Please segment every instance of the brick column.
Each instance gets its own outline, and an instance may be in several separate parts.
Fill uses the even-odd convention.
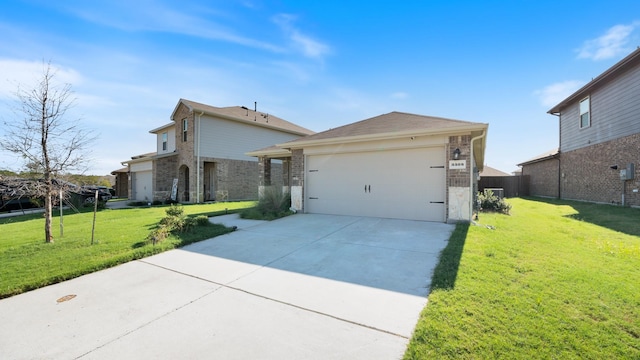
[[[460,136],[450,136],[448,144],[446,148],[446,187],[447,211],[446,218],[448,222],[467,221],[471,221],[471,214],[469,214],[469,206],[471,201],[473,201],[472,190],[470,187],[470,175],[474,168],[474,162],[471,156],[471,149],[470,147],[471,135],[462,135]],[[458,160],[465,161],[465,169],[450,169],[449,164],[450,160],[453,160],[453,153],[456,149],[460,149],[460,155]]]
[[[259,157],[259,172],[260,186],[270,186],[271,184],[271,159],[265,156],[261,157]]]
[[[290,172],[291,160],[289,159],[283,159],[282,166],[282,174],[283,186],[287,188],[290,186]]]
[[[291,188],[290,186],[291,196],[292,208],[298,211],[302,211],[304,204],[304,190],[303,186],[304,182],[304,155],[302,149],[292,149],[291,168]]]

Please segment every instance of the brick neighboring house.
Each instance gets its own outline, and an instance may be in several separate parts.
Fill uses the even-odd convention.
[[[284,142],[314,133],[309,130],[272,115],[239,106],[229,107],[216,107],[180,98],[171,116],[171,122],[150,131],[157,139],[157,148],[155,152],[136,156],[122,163],[128,168],[129,178],[128,183],[129,199],[141,201],[166,200],[175,196],[176,201],[199,203],[204,201],[258,199],[259,165],[255,158],[245,155],[247,151],[279,142]],[[273,165],[272,171],[277,174],[282,173],[283,162],[278,162]]]
[[[549,114],[558,116],[560,132],[559,152],[521,163],[523,173],[537,179],[536,191],[531,185],[531,195],[555,196],[560,198],[602,203],[611,203],[640,207],[640,117],[640,50],[639,48],[548,111]],[[622,169],[629,173],[629,178],[623,181],[621,177]]]
[[[560,189],[559,177],[560,171],[559,149],[555,149],[539,155],[518,165],[522,167],[521,176],[528,176],[529,186],[529,194],[535,196],[558,198],[560,197],[559,189]]]
[[[129,186],[128,182],[128,173],[129,171],[127,167],[112,171],[111,174],[115,176],[115,184],[113,187],[115,191],[115,196],[119,198],[127,198],[129,194],[128,190]]]

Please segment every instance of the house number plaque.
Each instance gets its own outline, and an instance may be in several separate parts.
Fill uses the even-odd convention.
[[[449,163],[449,169],[457,169],[462,170],[466,169],[466,160],[450,160]]]

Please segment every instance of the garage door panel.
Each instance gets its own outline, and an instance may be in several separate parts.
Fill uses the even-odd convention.
[[[133,200],[144,201],[150,201],[152,198],[152,181],[153,177],[151,171],[140,171],[134,173],[133,189],[132,190]]]
[[[305,211],[313,213],[324,213],[437,221],[444,221],[445,176],[443,148],[425,148],[423,149],[395,150],[329,155],[314,155],[307,158],[306,200]]]

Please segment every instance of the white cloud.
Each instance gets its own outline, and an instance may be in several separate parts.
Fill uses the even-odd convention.
[[[534,91],[534,93],[539,99],[542,105],[546,107],[553,107],[566,98],[586,83],[583,81],[569,80],[565,81],[556,83],[547,86],[541,90]]]
[[[46,69],[47,63],[42,61],[27,61],[11,59],[0,59],[0,69],[2,69],[0,76],[0,98],[13,97],[19,86],[22,88],[29,89],[36,85],[41,78],[44,70]],[[55,74],[54,79],[54,84],[70,84],[74,85],[82,82],[83,78],[76,70],[62,67],[55,64],[51,64],[51,69]]]
[[[331,50],[329,46],[321,42],[314,39],[307,35],[303,34],[300,30],[293,26],[296,19],[295,15],[287,14],[279,14],[274,16],[272,20],[276,24],[282,29],[292,42],[295,48],[302,52],[303,55],[310,58],[319,59],[330,53]]]
[[[632,24],[626,25],[616,25],[607,30],[605,34],[597,38],[585,41],[582,47],[577,50],[578,54],[578,58],[583,58],[595,60],[602,60],[617,57],[630,51],[630,49],[627,45],[630,37],[633,32],[638,26],[640,22],[633,22]]]
[[[85,2],[81,6],[77,4],[59,5],[66,6],[66,10],[85,20],[126,31],[144,31],[174,33],[207,39],[227,42],[250,47],[268,50],[274,52],[283,52],[281,48],[275,45],[240,35],[235,30],[210,20],[213,15],[219,15],[216,11],[209,8],[193,10],[190,14],[186,6],[175,9],[158,1],[148,0],[134,6],[127,2],[111,2],[106,9],[104,4]],[[118,16],[109,16],[116,13]],[[207,17],[201,15],[206,13]]]

